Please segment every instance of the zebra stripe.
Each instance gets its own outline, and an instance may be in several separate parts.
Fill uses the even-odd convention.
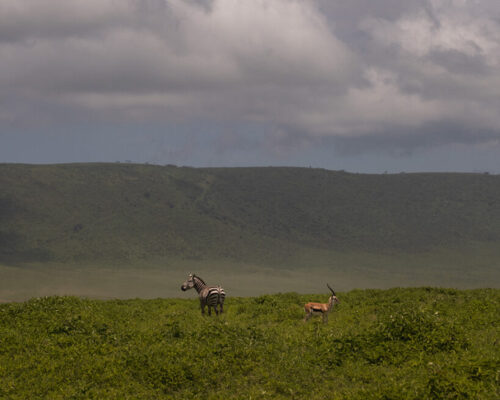
[[[203,315],[205,312],[205,307],[208,306],[208,314],[211,315],[211,309],[213,308],[216,314],[223,313],[223,305],[225,298],[225,293],[224,289],[220,286],[207,286],[203,280],[199,277],[193,274],[189,274],[188,278],[181,287],[182,290],[185,291],[194,287],[197,291],[199,295],[200,303],[201,310]]]

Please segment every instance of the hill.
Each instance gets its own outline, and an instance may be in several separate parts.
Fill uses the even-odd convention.
[[[223,258],[256,261],[292,256],[296,248],[309,248],[348,251],[402,252],[413,253],[441,247],[458,248],[474,243],[500,245],[500,176],[477,174],[420,174],[368,175],[303,168],[248,168],[202,169],[120,164],[26,165],[2,164],[0,168],[0,261],[21,262],[37,260],[72,262],[77,261],[121,261],[161,257],[198,258]]]
[[[318,318],[303,324],[303,304],[310,300],[326,301],[327,296],[300,295],[293,293],[227,299],[226,312],[219,318],[201,317],[197,300],[166,299],[97,301],[65,297],[36,298],[24,303],[0,304],[0,398],[17,399],[180,399],[239,399],[243,398],[284,399],[499,399],[498,377],[500,364],[499,337],[500,291],[484,289],[469,291],[420,288],[415,289],[367,290],[338,293],[341,303],[331,312],[328,324],[322,324]]]

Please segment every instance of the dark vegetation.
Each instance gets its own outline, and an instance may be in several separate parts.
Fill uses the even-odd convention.
[[[2,164],[0,170],[0,263],[18,264],[35,261],[123,263],[154,258],[207,259],[227,259],[270,264],[291,260],[306,249],[314,249],[345,252],[414,253],[436,249],[462,249],[480,244],[492,249],[500,247],[500,176],[480,174],[417,174],[371,175],[302,168],[248,168],[202,169],[123,164],[24,165]]]
[[[66,297],[37,298],[23,303],[0,304],[0,398],[17,399],[279,399],[498,399],[500,383],[500,291],[491,289],[461,291],[448,289],[417,288],[419,289],[359,290],[338,294],[342,302],[331,311],[329,324],[322,324],[319,318],[303,323],[303,305],[307,300],[326,301],[328,295],[309,296],[290,293],[247,298],[227,298],[225,315],[218,318],[201,317],[198,301],[170,299],[97,301]]]

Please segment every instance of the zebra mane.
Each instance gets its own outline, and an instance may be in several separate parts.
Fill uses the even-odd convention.
[[[200,281],[203,285],[207,285],[206,284],[203,279],[198,276],[194,274],[193,275],[193,279],[195,278]]]

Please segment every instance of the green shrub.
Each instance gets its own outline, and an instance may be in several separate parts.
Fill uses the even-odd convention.
[[[293,293],[261,296],[256,298],[227,298],[226,313],[217,318],[199,315],[198,299],[182,300],[171,299],[112,301],[84,300],[72,297],[54,297],[34,299],[24,303],[0,304],[0,399],[39,399],[169,399],[184,398],[339,399],[498,399],[500,352],[498,348],[500,290],[451,291],[425,288],[378,291],[354,291],[339,295],[343,302],[331,312],[328,325],[319,318],[304,323],[302,305],[309,297]]]

